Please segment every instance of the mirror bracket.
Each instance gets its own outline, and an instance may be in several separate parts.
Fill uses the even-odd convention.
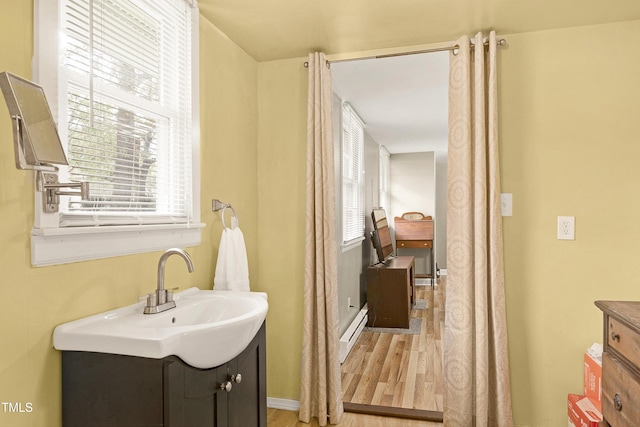
[[[55,213],[59,211],[60,196],[64,195],[69,196],[80,196],[82,200],[89,200],[89,183],[85,182],[71,183],[59,183],[57,173],[52,172],[37,171],[36,184],[36,190],[42,193],[42,199],[43,211],[46,213]],[[68,191],[71,189],[78,189],[74,191]]]

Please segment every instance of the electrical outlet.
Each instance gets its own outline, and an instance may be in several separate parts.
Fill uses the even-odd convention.
[[[575,240],[575,217],[571,216],[558,216],[558,223],[557,236],[558,240]]]

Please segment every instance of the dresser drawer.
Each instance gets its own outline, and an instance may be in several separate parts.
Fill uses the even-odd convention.
[[[640,426],[640,408],[638,407],[637,400],[640,395],[640,380],[624,366],[619,359],[609,353],[605,352],[603,355],[603,369],[602,412],[604,417],[611,426],[620,427],[635,427]]]
[[[607,343],[609,347],[615,349],[619,354],[623,356],[632,364],[640,367],[640,335],[616,319],[609,316],[607,324]]]
[[[402,240],[397,240],[396,243],[396,247],[399,248],[432,248],[433,246],[433,241],[422,241]]]

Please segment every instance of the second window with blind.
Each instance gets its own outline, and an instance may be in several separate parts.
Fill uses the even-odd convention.
[[[344,103],[342,109],[342,225],[342,242],[343,246],[357,243],[364,239],[364,123],[349,104]]]

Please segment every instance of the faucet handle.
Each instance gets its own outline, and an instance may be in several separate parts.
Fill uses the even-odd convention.
[[[157,297],[156,292],[152,292],[147,295],[147,306],[150,307],[154,307],[158,305],[158,301]]]
[[[173,301],[173,297],[174,291],[178,290],[180,288],[178,287],[173,287],[175,288],[167,289],[166,292],[166,298],[167,302]]]

